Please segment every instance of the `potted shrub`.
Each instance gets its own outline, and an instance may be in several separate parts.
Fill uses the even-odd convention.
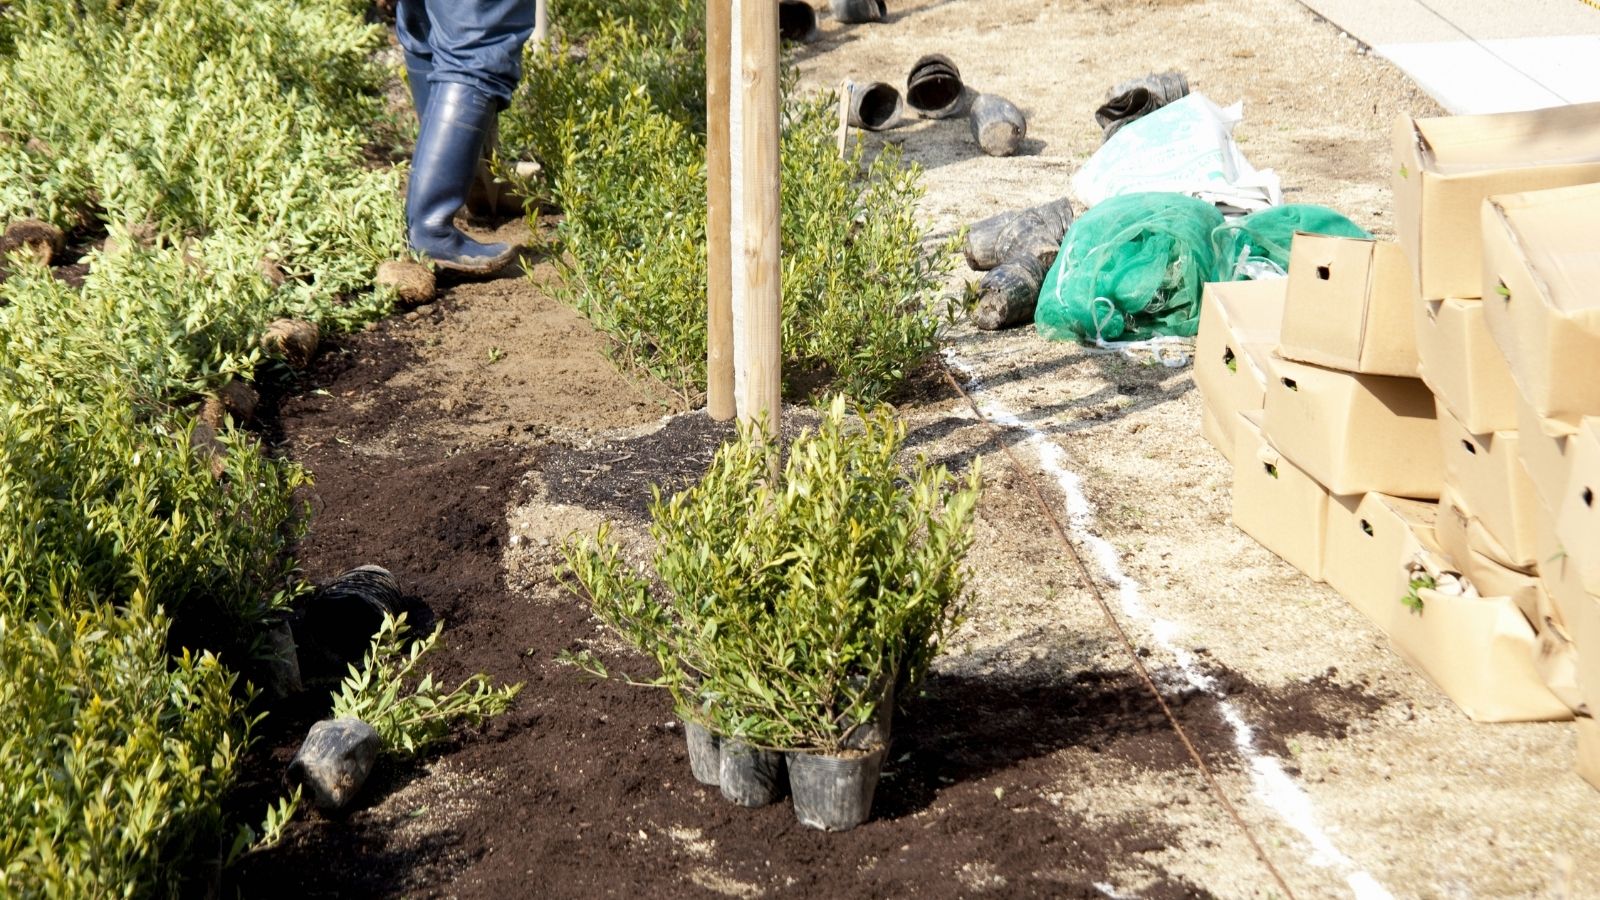
[[[960,612],[979,478],[976,469],[960,484],[943,468],[918,460],[904,477],[898,461],[906,431],[886,408],[851,418],[842,399],[835,399],[817,428],[795,438],[776,478],[778,448],[752,428],[719,450],[703,480],[677,496],[652,503],[654,580],[629,566],[607,533],[567,543],[565,574],[602,620],[656,664],[657,675],[632,681],[668,689],[694,743],[720,739],[722,790],[741,803],[776,799],[778,753],[787,753],[798,815],[806,824],[835,830],[864,821],[887,745],[894,691],[919,680]],[[575,660],[597,674],[608,674],[591,655]]]

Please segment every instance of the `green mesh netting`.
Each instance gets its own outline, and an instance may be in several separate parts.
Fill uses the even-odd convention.
[[[1296,231],[1339,237],[1369,239],[1373,236],[1339,213],[1326,207],[1306,204],[1290,204],[1259,211],[1224,224],[1213,232],[1212,243],[1217,265],[1214,281],[1244,280],[1266,274],[1282,275],[1287,273],[1290,247]]]
[[[1193,336],[1197,332],[1202,286],[1215,270],[1211,234],[1225,220],[1212,204],[1177,193],[1134,193],[1111,198],[1091,208],[1071,226],[1060,251],[1044,281],[1035,315],[1037,331],[1048,339],[1123,341],[1142,340],[1159,335]]]
[[[1245,280],[1265,274],[1280,275],[1287,270],[1290,245],[1296,231],[1364,239],[1372,236],[1336,211],[1316,205],[1290,204],[1257,212],[1229,222],[1209,203],[1176,193],[1135,193],[1108,199],[1082,215],[1071,227],[1041,288],[1035,319],[1039,333],[1050,340],[1135,341],[1161,336],[1192,337],[1197,331],[1203,285],[1209,281]]]

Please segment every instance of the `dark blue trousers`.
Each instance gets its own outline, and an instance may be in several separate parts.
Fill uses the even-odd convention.
[[[502,107],[508,103],[521,75],[521,54],[534,26],[535,0],[398,0],[397,29],[414,92],[426,97],[427,86],[415,82],[420,79],[429,83],[452,82],[465,84],[497,99]],[[426,106],[419,104],[419,116]]]

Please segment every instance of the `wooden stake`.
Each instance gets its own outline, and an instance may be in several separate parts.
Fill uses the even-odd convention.
[[[779,153],[780,109],[778,14],[776,0],[738,0],[740,81],[743,95],[740,111],[742,138],[739,149],[741,226],[733,238],[735,252],[742,254],[744,286],[736,358],[739,375],[736,379],[738,415],[742,421],[762,420],[771,439],[780,434],[781,396],[780,157]]]
[[[547,48],[548,36],[548,0],[536,0],[534,26],[532,34],[532,41],[541,52]]]
[[[732,296],[731,235],[730,83],[731,67],[731,0],[707,0],[707,139],[708,205],[707,223],[708,283],[708,324],[707,409],[713,420],[726,421],[736,414]]]

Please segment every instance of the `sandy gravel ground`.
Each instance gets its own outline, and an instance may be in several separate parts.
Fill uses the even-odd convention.
[[[1061,468],[1080,476],[1093,513],[1079,523],[1115,548],[1109,555],[1137,587],[1105,592],[1152,668],[1181,680],[1185,665],[1224,668],[1263,686],[1292,686],[1328,674],[1383,701],[1372,715],[1353,717],[1344,736],[1289,741],[1287,756],[1245,754],[1222,774],[1223,786],[1298,896],[1600,896],[1600,871],[1584,851],[1600,839],[1600,796],[1571,772],[1575,737],[1571,724],[1476,726],[1390,650],[1382,634],[1328,588],[1310,582],[1232,527],[1228,513],[1229,467],[1200,437],[1200,405],[1188,369],[1167,370],[1040,340],[1030,329],[988,335],[958,326],[946,336],[952,355],[979,376],[977,398],[1028,426],[995,433],[958,400],[924,403],[907,410],[922,450],[957,463],[981,454],[991,476],[977,555],[978,603],[949,666],[987,673],[1128,666],[1083,579],[1055,542],[1025,486],[1036,477],[1064,513],[1069,499],[1057,486]],[[825,89],[844,79],[901,83],[915,58],[934,51],[953,57],[969,85],[1012,98],[1030,114],[1030,143],[1016,159],[987,159],[972,142],[964,121],[923,122],[864,139],[897,143],[927,172],[923,214],[941,235],[986,215],[1067,195],[1070,175],[1100,143],[1092,113],[1109,84],[1173,67],[1220,105],[1244,99],[1246,120],[1236,133],[1254,165],[1279,171],[1291,200],[1331,205],[1381,236],[1391,235],[1388,126],[1398,112],[1434,113],[1437,107],[1396,70],[1292,0],[1057,2],[922,0],[895,4],[888,24],[846,27],[823,18],[824,38],[798,55],[804,82]],[[1142,773],[1108,765],[1102,777],[1062,786],[1052,802],[1080,817],[1154,814],[1181,835],[1159,864],[1220,896],[1271,896],[1281,893],[1194,771]],[[1138,871],[1131,864],[1127,881],[1107,883],[1108,894],[1138,894]],[[1019,472],[998,450],[1012,442],[1024,464]],[[1270,735],[1272,720],[1254,713],[1246,724]]]

